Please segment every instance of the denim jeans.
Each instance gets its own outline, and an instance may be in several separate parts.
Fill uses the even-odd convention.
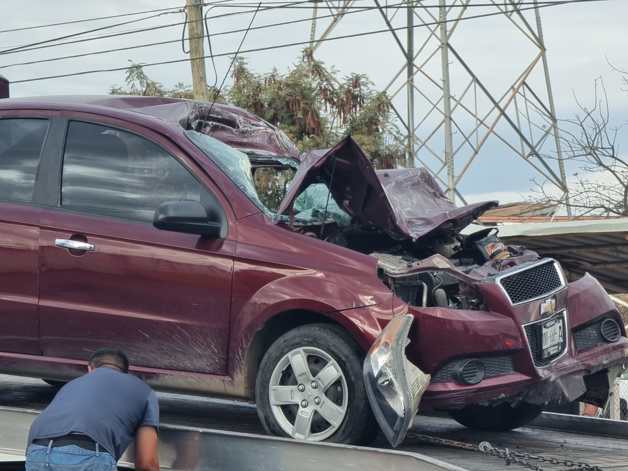
[[[116,461],[111,454],[105,451],[90,451],[74,445],[65,446],[53,448],[37,445],[29,445],[26,456],[26,471],[116,471]]]

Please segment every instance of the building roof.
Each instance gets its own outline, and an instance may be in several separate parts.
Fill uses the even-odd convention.
[[[614,219],[601,216],[580,216],[576,217],[564,216],[516,216],[504,217],[506,216],[494,217],[482,215],[479,220],[482,224],[493,225],[517,223],[550,223],[588,221],[596,221]]]
[[[553,203],[518,202],[517,202],[513,203],[502,204],[498,207],[489,211],[483,215],[484,218],[493,219],[508,217],[534,217],[553,216],[557,210],[557,205]]]

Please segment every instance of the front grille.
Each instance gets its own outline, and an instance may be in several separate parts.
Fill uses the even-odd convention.
[[[547,262],[507,275],[500,277],[499,282],[509,297],[512,304],[516,304],[533,300],[549,294],[557,290],[563,286],[563,282],[558,270],[556,263],[552,260],[548,260]]]
[[[562,355],[567,347],[567,329],[564,312],[557,315],[562,323],[563,334],[562,343],[559,347],[557,352],[547,357],[543,358],[542,333],[543,324],[553,318],[550,318],[535,322],[524,326],[529,346],[535,365],[541,367],[546,366]]]
[[[485,371],[484,378],[489,378],[509,374],[514,372],[514,369],[511,357],[507,356],[498,356],[494,357],[487,357],[474,359],[483,363]],[[447,363],[432,376],[431,382],[438,383],[453,381],[455,374],[464,363],[470,361],[469,357],[464,359],[454,360]]]
[[[574,332],[574,339],[577,351],[584,351],[602,344],[607,344],[602,334],[602,325],[605,320],[614,320],[608,317],[604,317],[587,326],[579,329]],[[621,336],[621,330],[619,330],[619,325],[615,322],[618,330],[616,333],[605,331],[606,336],[607,335],[615,334],[610,338],[612,338]],[[605,326],[607,330],[609,326],[607,322]]]

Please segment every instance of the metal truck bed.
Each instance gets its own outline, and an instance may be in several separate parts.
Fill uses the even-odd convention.
[[[605,470],[628,471],[628,423],[584,417],[545,413],[530,427],[525,427],[511,432],[499,433],[469,431],[448,418],[417,416],[410,435],[397,451],[389,450],[385,439],[380,436],[371,449],[334,445],[317,445],[261,436],[262,430],[254,406],[245,403],[174,394],[159,393],[162,418],[167,425],[162,430],[162,460],[166,470],[174,464],[181,469],[299,471],[329,469],[334,471],[351,470],[363,471],[380,470],[464,469],[474,471],[522,470],[527,468],[514,464],[506,466],[503,459],[417,439],[416,434],[425,434],[437,439],[453,440],[476,445],[482,441],[489,441],[493,446],[526,453],[538,454],[546,458],[584,462]],[[13,436],[19,454],[23,454],[25,428],[18,434],[9,417],[32,417],[33,412],[24,409],[42,409],[54,397],[54,389],[40,381],[0,375],[0,405],[10,408],[0,408],[0,453],[7,442],[4,436]],[[190,468],[183,458],[193,459],[197,452],[202,460],[202,467]],[[541,469],[554,471],[569,469],[563,466],[537,462]],[[17,415],[9,416],[7,410]],[[435,463],[430,457],[441,461]]]
[[[251,434],[180,426],[165,425],[160,428],[160,460],[162,469],[224,471],[317,471],[324,469],[374,471],[388,469],[399,471],[465,471],[464,469],[429,457],[407,452],[332,444],[319,444]],[[31,422],[39,412],[34,410],[0,407],[0,454],[11,460],[0,464],[0,469],[18,470],[24,468],[18,459],[24,456],[26,439]],[[132,461],[133,449],[129,449],[121,459],[121,470]]]

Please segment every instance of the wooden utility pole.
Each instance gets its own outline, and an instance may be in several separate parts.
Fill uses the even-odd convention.
[[[202,6],[202,0],[186,0],[186,8],[188,21],[189,49],[190,49],[193,90],[195,100],[209,101],[209,97],[207,85],[204,55],[204,30]]]

